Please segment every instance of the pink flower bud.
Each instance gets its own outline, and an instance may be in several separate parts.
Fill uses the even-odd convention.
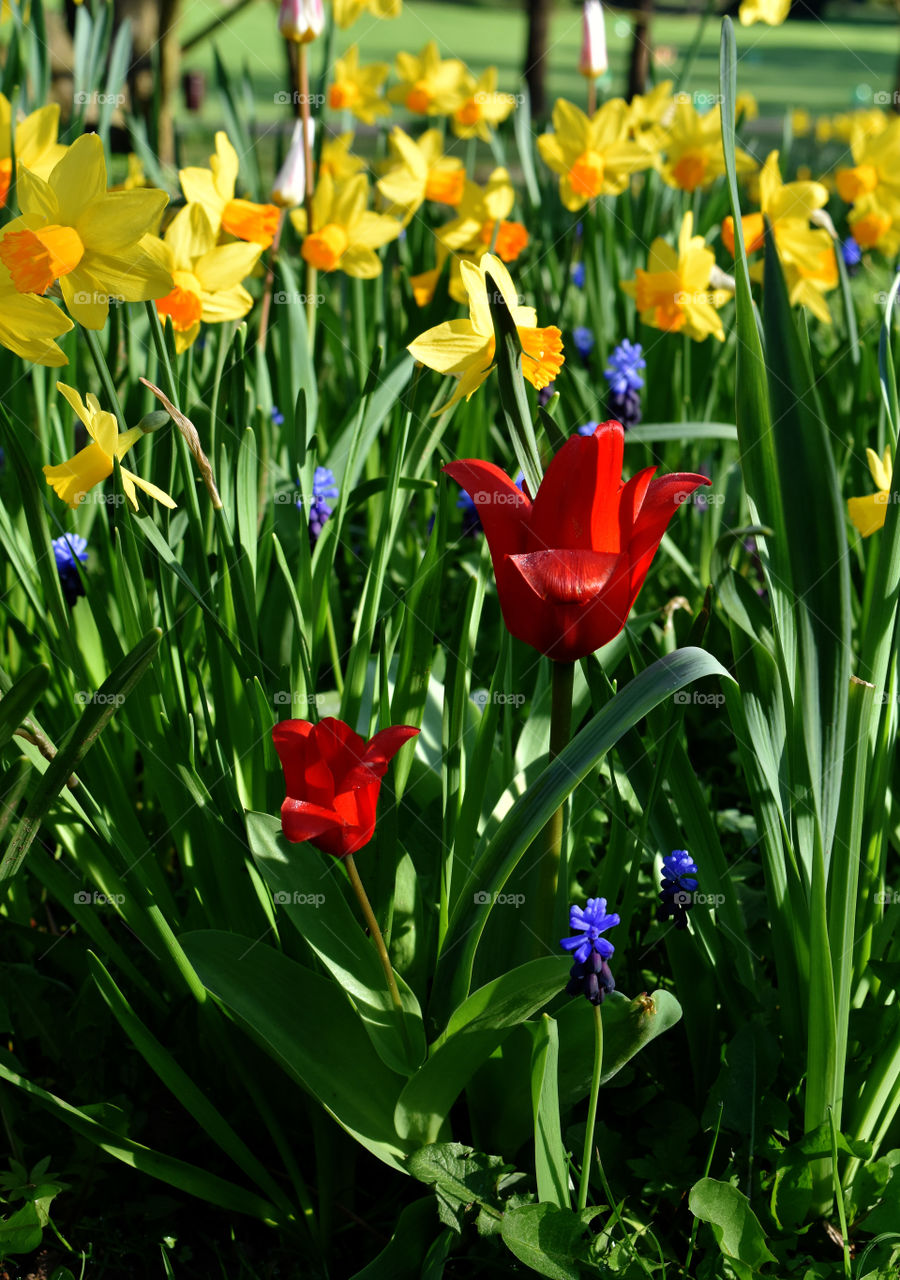
[[[306,190],[306,170],[302,126],[302,120],[297,120],[294,125],[293,132],[289,148],[283,164],[275,178],[271,195],[272,202],[283,207],[292,207],[303,203]],[[309,152],[311,156],[314,143],[315,119],[309,118],[308,123]]]
[[[312,41],[322,33],[325,19],[322,0],[281,0],[278,24],[281,35],[285,38],[301,43]]]
[[[608,66],[603,6],[600,0],[585,0],[583,11],[583,41],[579,67],[580,73],[593,80],[606,73]]]

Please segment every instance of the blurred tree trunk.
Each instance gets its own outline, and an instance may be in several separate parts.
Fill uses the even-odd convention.
[[[645,94],[650,68],[651,42],[651,34],[650,30],[653,7],[653,0],[640,0],[635,19],[633,41],[630,60],[627,96],[629,100],[637,94]]]
[[[546,115],[547,107],[546,82],[546,59],[549,31],[549,20],[554,0],[526,0],[528,17],[528,36],[524,70],[523,75],[528,87],[532,115],[538,117]]]

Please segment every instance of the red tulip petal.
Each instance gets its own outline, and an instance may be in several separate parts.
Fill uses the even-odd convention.
[[[376,809],[381,783],[376,779],[369,785],[337,795],[334,805],[345,825],[345,852],[355,852],[371,841],[375,829]]]
[[[622,488],[622,468],[624,444],[624,432],[621,423],[611,421],[599,425],[592,436],[572,436],[553,458],[542,480],[529,523],[528,549],[537,551],[556,549],[611,552],[619,552],[618,496]]]
[[[618,555],[602,552],[571,550],[549,550],[509,557],[520,573],[547,603],[567,603],[586,604],[603,590],[619,561]]]
[[[297,843],[311,840],[327,832],[342,828],[343,824],[339,816],[333,810],[289,797],[284,800],[281,810],[282,829],[285,836],[289,841]]]
[[[284,771],[287,795],[304,795],[304,774],[309,752],[309,740],[314,727],[311,722],[298,719],[288,719],[277,723],[272,729],[272,740]]]
[[[674,473],[651,481],[633,529],[628,551],[631,562],[631,604],[638,595],[663,535],[678,507],[684,503],[695,489],[702,485],[710,485],[711,481],[707,477],[690,473]]]
[[[637,521],[651,483],[656,467],[650,466],[637,473],[625,485],[620,496],[619,509],[619,518],[621,546],[626,549],[630,542],[633,529]]]
[[[313,735],[316,749],[329,768],[339,789],[343,776],[363,759],[366,745],[365,740],[343,721],[333,717],[325,717],[315,726]]]
[[[442,469],[470,494],[473,500],[486,535],[496,572],[498,561],[503,555],[521,552],[525,546],[525,526],[532,509],[532,503],[500,468],[491,463],[470,459],[450,463]]]
[[[419,733],[419,729],[409,726],[402,725],[388,727],[376,733],[366,746],[364,760],[375,776],[380,777],[384,775],[389,763],[407,741]]]

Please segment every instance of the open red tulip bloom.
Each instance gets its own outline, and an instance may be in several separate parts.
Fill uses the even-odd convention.
[[[389,727],[376,734],[368,743],[341,720],[328,717],[315,724],[301,719],[284,720],[273,727],[273,742],[284,770],[287,795],[281,810],[283,835],[291,842],[309,842],[323,851],[340,858],[356,852],[371,840],[375,826],[375,816],[381,781],[391,760],[407,740],[420,731],[410,726]]]
[[[626,483],[621,480],[625,432],[619,422],[600,423],[592,436],[572,436],[552,459],[533,502],[493,463],[464,459],[443,469],[472,496],[489,544],[504,621],[510,633],[556,661],[574,661],[597,650],[621,631],[644,581],[662,537],[678,506],[699,486],[712,483],[702,475],[677,473],[654,479],[655,466],[644,469]]]

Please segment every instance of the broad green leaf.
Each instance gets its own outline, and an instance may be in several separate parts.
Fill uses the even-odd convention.
[[[422,1273],[422,1260],[440,1227],[434,1200],[430,1195],[406,1205],[399,1214],[390,1241],[372,1261],[353,1276],[351,1280],[420,1280]]]
[[[248,813],[246,819],[249,845],[261,873],[272,892],[275,903],[283,908],[289,919],[335,979],[334,998],[341,1001],[349,996],[375,1049],[388,1067],[402,1074],[411,1075],[426,1057],[426,1041],[422,1017],[416,996],[399,975],[394,974],[404,1006],[407,1046],[375,947],[366,936],[362,919],[356,916],[344,898],[336,862],[309,845],[292,845],[284,839],[279,818],[259,813]]]
[[[560,1208],[570,1208],[568,1165],[561,1132],[558,1080],[559,1040],[557,1022],[545,1013],[536,1023],[527,1025],[533,1028],[533,1044],[531,1068],[532,1109],[534,1118],[535,1169],[539,1200],[543,1203],[550,1203]]]
[[[412,1154],[406,1162],[407,1171],[420,1181],[435,1188],[443,1220],[456,1229],[461,1229],[461,1215],[474,1203],[479,1205],[484,1215],[499,1222],[501,1214],[498,1206],[500,1197],[499,1182],[513,1169],[501,1157],[477,1152],[473,1148],[457,1143],[442,1143],[429,1145]]]
[[[215,930],[186,934],[180,941],[205,986],[283,1069],[304,1087],[358,1141],[384,1162],[399,1170],[410,1147],[396,1136],[391,1120],[404,1079],[386,1067],[374,1049],[357,1014],[345,1000],[340,999],[333,983],[258,941]]]
[[[707,1177],[694,1184],[690,1193],[689,1206],[696,1219],[710,1224],[717,1243],[723,1256],[742,1280],[750,1280],[766,1263],[777,1261],[766,1245],[766,1236],[745,1195],[732,1185]]]
[[[602,1008],[603,1034],[603,1058],[601,1084],[607,1083],[644,1047],[678,1022],[682,1015],[681,1005],[669,991],[657,990],[648,996],[645,992],[632,1000],[616,990],[604,1000]],[[573,1000],[557,1014],[560,1047],[559,1060],[559,1090],[561,1106],[569,1107],[583,1101],[589,1092],[594,1060],[594,1031],[590,1008],[585,1000],[580,997]]]
[[[502,1238],[512,1253],[531,1270],[552,1280],[581,1280],[583,1273],[581,1263],[587,1261],[593,1237],[588,1224],[598,1215],[596,1209],[586,1209],[580,1213],[545,1203],[518,1206],[505,1212],[501,1225]]]
[[[399,1133],[413,1141],[428,1143],[436,1141],[450,1108],[480,1064],[488,1057],[514,1027],[532,1015],[562,990],[566,982],[569,963],[564,956],[553,956],[529,962],[496,979],[477,990],[455,1010],[445,1032],[432,1047],[429,1058],[405,1086],[397,1104],[395,1122]]]

